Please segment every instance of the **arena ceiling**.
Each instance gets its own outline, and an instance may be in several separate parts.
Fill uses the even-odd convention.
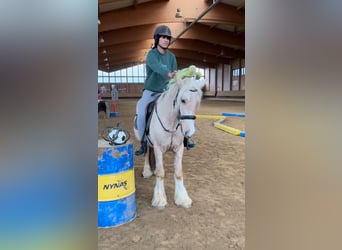
[[[98,28],[98,69],[109,72],[145,62],[146,54],[153,44],[153,32],[158,25],[165,24],[171,28],[173,38],[171,42],[170,50],[176,55],[179,69],[193,64],[197,66],[214,68],[218,64],[224,63],[229,64],[232,59],[245,58],[245,0],[190,0],[98,0],[99,23]],[[175,16],[178,8],[178,17]]]

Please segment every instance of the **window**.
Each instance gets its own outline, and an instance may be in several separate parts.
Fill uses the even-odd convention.
[[[111,72],[110,73],[98,70],[98,83],[144,83],[144,81],[146,77],[146,73],[145,64],[141,64],[139,65],[138,65]]]
[[[239,69],[233,69],[233,76],[239,76]]]
[[[241,67],[241,75],[245,75],[246,74],[246,70],[244,66],[242,69]]]
[[[146,76],[146,65],[144,64],[141,64],[115,71],[110,73],[99,70],[98,71],[98,83],[144,83]],[[199,69],[199,73],[200,71],[204,77],[204,69],[200,68]]]
[[[240,69],[233,69],[233,76],[234,76],[238,77],[240,74]],[[243,77],[246,73],[246,71],[245,67],[242,67],[241,70],[241,74]]]

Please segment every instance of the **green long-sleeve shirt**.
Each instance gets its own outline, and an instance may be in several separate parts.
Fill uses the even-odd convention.
[[[149,51],[146,58],[146,70],[147,76],[144,84],[144,88],[151,91],[160,93],[164,91],[169,80],[168,73],[177,70],[177,63],[175,55],[171,52],[167,50],[165,54],[162,54],[155,48]]]

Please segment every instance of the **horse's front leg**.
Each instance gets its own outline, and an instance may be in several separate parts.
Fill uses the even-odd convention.
[[[152,202],[152,206],[163,209],[167,204],[167,199],[164,186],[164,181],[165,173],[163,163],[163,154],[161,150],[157,148],[154,148],[154,151],[156,163],[155,176],[156,174],[156,180]]]
[[[153,172],[152,172],[150,163],[149,158],[149,154],[154,152],[150,152],[150,148],[148,148],[146,154],[145,153],[144,165],[142,174],[144,178],[150,178],[153,174]]]
[[[182,162],[184,148],[182,145],[179,150],[175,152],[174,168],[175,168],[174,176],[175,186],[175,194],[174,196],[175,204],[182,207],[187,208],[191,207],[192,203],[192,201],[188,194],[186,189],[184,185],[183,179]]]

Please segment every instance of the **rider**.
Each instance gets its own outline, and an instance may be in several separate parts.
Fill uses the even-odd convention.
[[[146,70],[147,74],[145,82],[142,96],[138,102],[137,107],[137,127],[139,136],[141,139],[141,144],[139,149],[135,151],[135,155],[145,155],[147,148],[147,144],[144,135],[146,123],[146,110],[148,105],[159,97],[161,93],[165,91],[168,81],[176,75],[177,63],[175,55],[171,52],[168,49],[171,39],[171,32],[169,27],[165,25],[159,25],[154,32],[154,45],[148,53],[146,57]],[[195,143],[191,142],[185,137],[184,140],[184,144],[188,149],[195,147]]]

